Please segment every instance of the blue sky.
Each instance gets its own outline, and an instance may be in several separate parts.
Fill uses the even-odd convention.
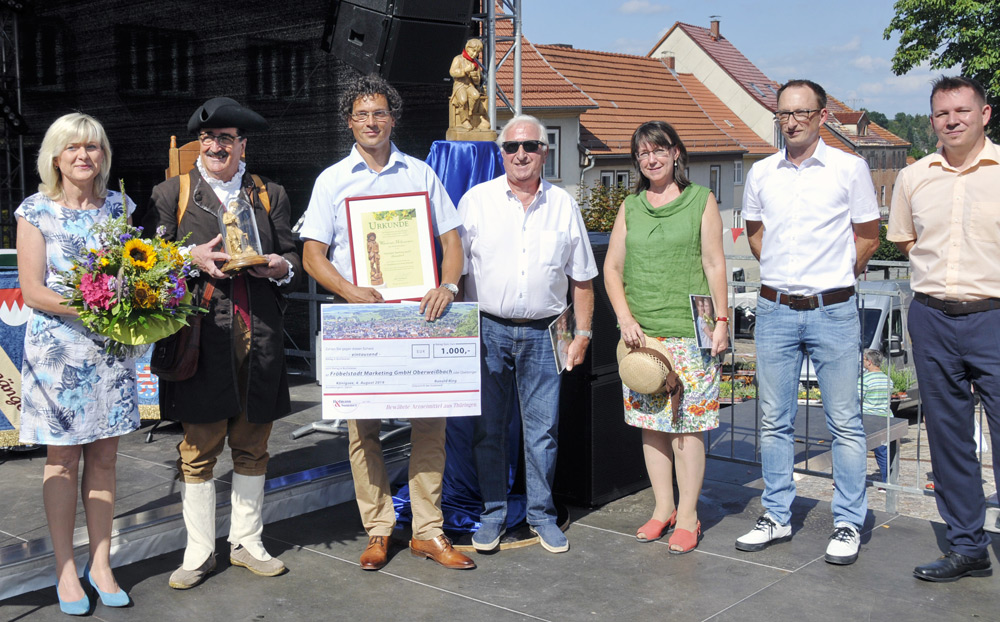
[[[891,59],[897,42],[883,40],[882,32],[894,14],[891,0],[841,0],[835,3],[812,1],[755,2],[735,0],[522,0],[523,32],[532,43],[567,43],[576,48],[645,55],[676,21],[708,27],[712,15],[720,16],[720,32],[768,76],[779,82],[794,78],[807,78],[819,82],[831,94],[854,108],[874,109],[891,117],[897,112],[928,114],[929,82],[940,73],[921,68],[899,77],[891,72]]]

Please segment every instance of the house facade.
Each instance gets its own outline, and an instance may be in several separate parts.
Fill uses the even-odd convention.
[[[782,135],[773,115],[777,108],[777,94],[780,84],[770,79],[721,34],[719,20],[711,20],[709,29],[679,22],[674,24],[648,54],[651,58],[674,59],[678,71],[691,73],[707,87],[762,139],[780,149],[783,145]],[[831,117],[821,130],[821,136],[828,145],[862,157],[868,161],[879,204],[885,214],[888,208],[896,175],[905,165],[909,143],[867,119],[863,112],[854,110],[828,94],[828,107]],[[817,82],[823,83],[821,77],[815,77]]]

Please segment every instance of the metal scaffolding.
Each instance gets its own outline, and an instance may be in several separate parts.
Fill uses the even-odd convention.
[[[15,248],[16,228],[14,212],[25,197],[24,154],[23,138],[21,134],[13,130],[9,123],[0,121],[3,128],[0,137],[5,165],[0,171],[0,248]],[[21,112],[20,54],[18,35],[18,16],[16,12],[4,5],[0,5],[0,66],[0,92],[8,94],[16,105],[17,112]]]
[[[487,83],[487,96],[489,104],[489,121],[492,129],[497,130],[497,110],[496,101],[498,97],[514,115],[521,114],[522,23],[521,18],[521,0],[483,0],[483,4],[487,5],[485,12],[474,15],[473,21],[481,23],[484,37],[484,65],[488,68]],[[499,86],[496,79],[498,69],[507,61],[513,53],[513,102]],[[513,25],[513,36],[497,36],[496,22],[510,19]],[[511,47],[498,60],[496,51],[497,43],[512,42]]]

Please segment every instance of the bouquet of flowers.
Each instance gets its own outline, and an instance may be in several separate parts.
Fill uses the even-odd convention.
[[[127,224],[127,218],[124,214],[118,218],[108,220],[94,227],[100,247],[91,249],[63,275],[64,282],[72,290],[67,304],[77,309],[81,320],[87,328],[110,339],[105,347],[109,354],[135,356],[141,348],[132,348],[128,346],[145,346],[172,334],[188,323],[187,316],[203,310],[191,303],[191,293],[187,290],[186,277],[194,269],[189,259],[180,253],[182,242],[169,242],[161,238],[145,239],[141,237],[142,230]]]

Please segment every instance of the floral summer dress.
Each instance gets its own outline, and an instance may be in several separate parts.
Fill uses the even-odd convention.
[[[103,351],[105,338],[86,329],[79,320],[32,310],[26,329],[22,370],[22,400],[20,442],[50,445],[81,445],[105,438],[120,436],[138,428],[140,423],[134,359],[113,357]],[[63,207],[40,193],[27,197],[14,214],[40,229],[46,241],[47,269],[46,286],[64,295],[69,291],[54,272],[71,269],[73,260],[98,243],[91,230],[95,224],[123,213],[123,195],[109,190],[102,208],[87,210],[76,210]],[[136,207],[127,197],[129,213]]]

